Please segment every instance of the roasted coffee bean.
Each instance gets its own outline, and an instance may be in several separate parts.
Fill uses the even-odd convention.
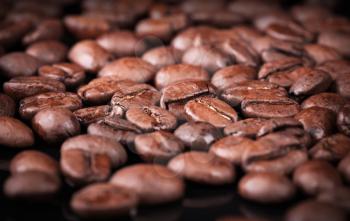
[[[348,73],[347,75],[339,76],[335,81],[335,89],[337,93],[338,94],[343,97],[347,99],[350,99],[350,76]]]
[[[21,40],[21,39],[32,27],[32,23],[27,19],[23,19],[16,21],[7,20],[7,21],[3,19],[1,22],[0,39],[0,45],[4,46],[5,47],[11,47]]]
[[[175,201],[180,199],[184,196],[185,186],[183,180],[177,176],[174,172],[163,166],[159,165],[138,164],[136,165],[129,166],[119,170],[113,175],[110,181],[113,184],[119,186],[124,187],[132,191],[138,195],[141,204],[155,205],[156,204],[165,203]]]
[[[82,107],[82,103],[80,99],[76,94],[68,92],[48,92],[25,98],[20,101],[19,112],[22,118],[27,119],[31,119],[35,114],[41,110],[54,107],[59,107],[66,108],[72,111],[76,110]]]
[[[126,119],[138,127],[142,130],[147,132],[157,130],[174,130],[177,124],[177,120],[175,116],[171,113],[168,111],[156,106],[145,106],[143,107],[138,107],[130,108],[126,113]]]
[[[343,55],[343,56],[348,57],[350,54],[350,40],[349,35],[348,33],[331,31],[324,31],[320,33],[318,37],[318,43],[322,45],[329,46],[327,47],[333,48]]]
[[[62,24],[60,20],[54,19],[48,19],[41,21],[35,28],[35,29],[28,33],[23,37],[22,42],[26,45],[32,44],[32,43],[45,40],[60,40],[64,33],[64,29]]]
[[[113,169],[123,164],[127,161],[127,155],[123,147],[117,142],[111,139],[105,137],[93,135],[80,135],[66,140],[62,145],[61,150],[60,166],[63,174],[69,183],[73,185],[80,185],[95,182],[105,181],[110,175],[112,167]]]
[[[11,116],[15,115],[16,111],[16,104],[14,100],[10,97],[5,94],[0,93],[0,116]]]
[[[115,31],[103,34],[96,39],[97,43],[106,50],[113,54],[117,57],[130,56],[138,56],[142,54],[146,49],[146,45],[144,41],[136,36],[134,33],[127,31],[121,30],[119,31]]]
[[[0,74],[6,78],[11,78],[21,76],[31,76],[35,74],[38,69],[42,64],[41,61],[32,56],[25,53],[19,52],[12,52],[0,57]]]
[[[298,113],[295,117],[295,119],[299,120],[303,125],[305,130],[310,133],[313,138],[317,140],[318,140],[330,135],[334,132],[336,121],[336,115],[330,110],[325,108],[319,107],[311,107],[306,109],[305,109]]]
[[[302,62],[300,59],[294,58],[285,58],[287,59],[283,59],[270,62],[264,64],[260,69],[260,70],[258,74],[259,79],[268,77],[270,75],[274,74],[278,72],[286,72],[291,71],[296,68],[302,66]]]
[[[350,138],[344,135],[340,134],[336,134],[322,139],[314,146],[309,151],[312,158],[317,159],[331,161],[338,161],[342,159],[346,156],[346,154],[350,152]]]
[[[150,81],[154,77],[156,70],[154,66],[140,58],[134,57],[125,57],[120,59],[119,59],[108,64],[102,68],[98,75],[100,77],[113,77],[119,80],[129,80],[140,83],[144,83]]]
[[[303,127],[301,123],[297,120],[293,118],[271,118],[273,119],[266,120],[261,126],[257,134],[258,137],[260,137],[270,133],[278,131],[282,131],[286,129],[293,128],[298,128],[302,129]]]
[[[229,161],[208,153],[196,151],[192,151],[180,154],[169,161],[168,166],[169,169],[188,180],[203,184],[216,185],[221,185],[228,184],[233,182],[236,176],[234,168]]]
[[[343,176],[347,183],[350,183],[350,154],[347,154],[341,161],[338,166],[338,169],[342,176]]]
[[[178,127],[175,131],[174,134],[176,136],[188,147],[192,150],[201,150],[205,151],[209,150],[209,146],[214,142],[220,138],[222,137],[222,135],[219,129],[208,123],[200,122],[187,122]]]
[[[104,119],[105,117],[110,116],[121,116],[123,115],[123,111],[118,107],[114,107],[107,105],[104,105],[100,106],[88,107],[80,109],[79,109],[73,112],[73,113],[79,122],[84,125],[88,125]]]
[[[293,134],[280,132],[278,133],[272,133],[265,136],[259,139],[255,142],[248,143],[242,156],[242,165],[245,170],[249,172],[271,172],[283,174],[288,174],[294,170],[298,166],[306,161],[307,161],[308,157],[301,140]]]
[[[249,66],[243,65],[233,65],[218,70],[212,77],[211,79],[211,83],[220,90],[223,90],[233,85],[244,82],[256,79],[257,74],[255,69]]]
[[[169,65],[173,65],[181,61],[182,54],[183,53],[178,50],[174,48],[170,47],[166,47],[165,46],[161,47],[158,47],[150,50],[143,54],[142,59],[143,59],[153,65],[158,69],[160,69]]]
[[[285,176],[274,173],[248,173],[241,179],[238,185],[238,191],[241,196],[249,200],[261,203],[277,203],[284,202],[289,200],[295,195],[296,189],[292,182]]]
[[[331,75],[333,80],[335,80],[340,77],[350,72],[350,62],[347,60],[336,60],[332,61],[328,61],[321,64],[316,67],[316,68],[326,72],[330,74]]]
[[[208,81],[209,79],[209,75],[202,67],[186,64],[175,64],[173,65],[168,65],[160,69],[157,73],[155,77],[155,83],[156,87],[160,89],[165,87],[173,83],[179,81],[190,80],[197,80]]]
[[[341,177],[335,168],[330,164],[325,161],[317,160],[310,160],[301,165],[294,171],[293,178],[294,183],[300,188],[308,195],[315,195],[325,190],[332,190],[337,188],[342,185]]]
[[[43,66],[39,68],[38,72],[40,76],[48,78],[59,81],[63,83],[68,87],[72,88],[78,86],[84,82],[85,78],[85,74],[84,69],[79,66],[75,64],[69,63],[58,63],[50,66],[48,65]]]
[[[119,187],[108,183],[100,183],[96,184],[92,184],[80,190],[73,195],[71,200],[70,205],[73,211],[81,217],[90,218],[110,218],[118,216],[128,215],[133,209],[135,209],[138,203],[138,199],[137,195],[128,189]]]
[[[340,131],[344,134],[348,136],[350,136],[350,105],[345,105],[339,112],[337,118],[337,124],[339,131]]]
[[[32,130],[23,123],[20,121],[14,118],[5,116],[0,116],[0,144],[5,146],[7,147],[20,148],[29,147],[33,145],[34,143],[34,136]]]
[[[338,113],[342,107],[346,104],[346,99],[337,94],[325,92],[326,93],[320,93],[312,96],[303,101],[301,105],[302,108],[305,109],[316,106],[319,107],[330,109],[336,113]]]
[[[234,164],[239,165],[241,164],[242,158],[243,155],[245,150],[250,146],[253,141],[251,139],[243,137],[227,136],[212,144],[210,148],[210,153],[212,153],[219,157],[223,158],[229,161]]]
[[[111,100],[111,105],[114,107],[118,107],[125,111],[131,108],[136,107],[148,106],[155,105],[159,104],[161,93],[151,86],[147,84],[137,84],[131,85],[127,87],[122,87],[122,83],[119,90],[117,90],[114,94]]]
[[[308,44],[304,46],[304,49],[307,55],[317,64],[321,64],[328,61],[337,60],[341,59],[342,56],[340,55],[338,51],[330,47],[324,45],[318,44]]]
[[[224,131],[225,135],[229,135],[237,137],[241,137],[256,138],[260,130],[265,124],[268,120],[269,119],[257,118],[246,118],[248,119],[241,120],[230,124],[224,128]]]
[[[342,207],[344,209],[348,211],[350,210],[350,191],[349,187],[338,187],[338,188],[331,190],[327,190],[320,193],[317,197],[317,201],[328,203],[338,207]]]
[[[13,78],[9,81],[4,83],[3,88],[5,93],[10,96],[16,100],[18,100],[35,95],[40,94],[47,92],[64,92],[66,89],[64,84],[58,81],[38,76],[27,76],[23,77],[19,77]]]
[[[111,54],[101,47],[94,41],[90,40],[86,40],[78,42],[74,45],[73,45],[69,52],[68,57],[72,62],[77,64],[81,66],[85,70],[91,72],[97,72],[108,63],[111,59]]]
[[[149,18],[147,19],[142,20],[136,25],[135,30],[136,34],[139,36],[147,38],[148,37],[153,36],[159,39],[164,41],[168,41],[172,34],[174,30],[172,25],[171,22],[166,19],[162,18],[156,19]]]
[[[60,142],[68,138],[80,134],[80,125],[78,120],[70,110],[63,108],[50,108],[39,111],[33,118],[32,121],[32,126],[34,130],[41,138],[47,142],[51,143],[55,143]]]
[[[305,201],[300,203],[296,206],[290,209],[289,210],[286,216],[286,221],[330,221],[328,220],[337,221],[346,221],[347,219],[345,211],[332,205],[328,203],[324,203],[315,201]]]
[[[159,163],[163,163],[168,161],[168,160],[184,151],[184,145],[180,139],[175,136],[171,133],[163,131],[157,131],[152,133],[137,135],[135,138],[135,147],[136,151],[141,157],[143,159],[148,162]]]
[[[276,23],[268,26],[266,30],[266,33],[270,36],[277,39],[284,41],[290,41],[298,43],[310,42],[311,41],[313,37],[311,33],[305,30],[301,27],[295,23],[288,23],[283,25],[281,24],[276,24]]]
[[[227,126],[229,123],[237,121],[238,116],[235,110],[229,105],[222,101],[216,98],[208,97],[199,97],[201,98],[194,99],[188,102],[184,107],[186,115],[192,120],[195,121],[206,122],[221,128]]]
[[[51,64],[61,62],[65,60],[68,52],[68,48],[62,43],[58,41],[48,40],[44,41],[42,41],[34,43],[31,45],[26,49],[26,53],[38,59],[44,63],[49,64]]]
[[[76,38],[80,39],[84,39],[95,38],[104,33],[105,33],[112,29],[110,25],[106,20],[96,17],[81,16],[75,15],[69,15],[71,16],[66,16],[64,19],[64,23],[66,27]]]

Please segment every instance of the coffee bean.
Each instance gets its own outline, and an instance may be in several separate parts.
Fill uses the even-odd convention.
[[[189,101],[184,107],[186,115],[193,121],[197,121],[210,123],[217,127],[226,127],[229,123],[237,121],[238,117],[236,111],[224,102],[216,98],[208,97],[201,97],[196,99]]]
[[[205,151],[209,150],[209,146],[214,142],[220,138],[222,137],[222,135],[219,129],[208,123],[200,122],[187,122],[178,127],[174,132],[174,135],[178,137],[184,144],[192,150],[201,150]]]
[[[307,55],[314,60],[316,64],[321,64],[328,61],[337,60],[341,59],[341,57],[342,57],[338,51],[330,47],[324,45],[318,44],[308,44],[304,46],[304,49]]]
[[[65,26],[76,38],[80,39],[84,39],[95,38],[104,33],[108,32],[111,28],[110,24],[105,20],[100,18],[95,17],[81,16],[75,15],[65,16],[64,21]]]
[[[320,107],[312,107],[305,109],[298,113],[295,117],[295,119],[299,120],[303,125],[305,130],[309,132],[314,139],[318,140],[330,135],[334,132],[336,119],[335,113],[334,113],[328,109]]]
[[[296,68],[301,66],[302,65],[302,61],[300,59],[292,58],[288,58],[284,59],[278,60],[272,62],[266,63],[261,67],[259,72],[258,75],[259,79],[267,77],[272,74],[276,73],[277,72],[282,72],[291,71]]]
[[[35,131],[41,138],[47,142],[51,143],[55,143],[60,142],[68,138],[80,134],[80,125],[77,119],[70,110],[63,108],[50,108],[39,111],[33,118],[32,121],[32,126]]]
[[[58,107],[66,108],[72,111],[79,109],[82,105],[82,102],[76,94],[68,92],[48,92],[26,98],[20,101],[19,112],[22,118],[26,119],[30,119],[39,111],[47,108]]]
[[[338,129],[344,134],[348,136],[350,136],[350,105],[345,105],[339,112],[337,117],[337,121]]]
[[[210,154],[204,152],[194,151],[189,151],[191,152],[182,153],[170,160],[168,164],[168,168],[188,180],[203,184],[216,185],[221,185],[228,184],[233,182],[236,176],[234,168],[229,161]]]
[[[148,18],[148,19],[141,20],[136,26],[135,29],[137,35],[143,37],[155,36],[157,38],[164,41],[168,41],[174,31],[171,22],[166,19],[161,18],[157,19]]]
[[[81,217],[90,218],[110,218],[118,216],[127,215],[134,209],[135,209],[138,203],[138,199],[137,195],[128,189],[119,187],[108,183],[100,183],[96,184],[92,184],[80,190],[74,194],[71,200],[70,205],[73,211]]]
[[[174,172],[163,166],[157,165],[138,164],[136,165],[129,166],[119,170],[112,176],[110,182],[115,185],[127,188],[134,192],[138,195],[141,204],[153,205],[157,204],[170,202],[178,200],[182,198],[185,190],[185,186],[183,180],[177,176]]]
[[[88,107],[80,109],[79,109],[73,112],[73,113],[79,122],[84,125],[88,125],[95,122],[102,120],[106,117],[111,115],[112,116],[122,116],[123,112],[120,108],[116,107],[112,107],[108,105],[104,105],[100,106]]]
[[[338,207],[341,207],[346,210],[349,211],[350,207],[350,189],[347,187],[338,187],[338,188],[331,190],[327,190],[320,193],[317,197],[317,201],[328,203]]]
[[[143,54],[142,59],[143,59],[153,65],[158,69],[160,69],[167,66],[176,64],[180,61],[182,56],[182,52],[174,48],[170,47],[158,47],[153,49],[152,49]]]
[[[4,56],[0,57],[0,73],[6,78],[11,78],[21,76],[31,76],[35,74],[38,69],[42,64],[41,61],[32,56],[25,53],[19,52],[14,52],[6,54]]]
[[[180,139],[175,136],[171,133],[163,131],[157,131],[152,133],[137,135],[135,138],[135,147],[136,151],[141,157],[143,159],[148,162],[158,163],[162,163],[166,162],[173,157],[184,151],[184,145]]]
[[[74,137],[68,139],[62,144],[60,164],[62,172],[69,183],[73,185],[80,185],[95,182],[105,181],[109,177],[112,168],[115,168],[123,164],[127,161],[127,155],[123,147],[117,142],[111,139],[100,136],[92,135],[82,135]]]
[[[10,97],[5,94],[0,93],[0,116],[11,116],[15,115],[16,111],[16,104],[14,100]]]
[[[44,63],[49,64],[51,64],[61,62],[65,60],[68,52],[68,50],[67,46],[62,43],[58,41],[48,40],[44,41],[41,41],[34,43],[31,45],[26,49],[26,53],[38,59]]]
[[[84,41],[77,42],[70,50],[68,56],[69,60],[70,60],[74,63],[81,66],[86,71],[95,73],[99,71],[103,67],[112,59],[111,54],[101,47],[94,41],[90,40],[82,40]]]
[[[32,30],[32,31],[28,33],[23,37],[22,42],[26,45],[32,44],[32,43],[45,40],[60,40],[64,33],[64,29],[62,24],[60,20],[56,19],[46,19],[42,21]]]
[[[155,77],[155,83],[156,87],[160,89],[165,87],[173,83],[179,81],[190,80],[197,80],[208,81],[209,79],[209,74],[202,68],[198,66],[195,66],[187,64],[175,64],[171,65],[168,65],[160,69],[157,73]]]
[[[341,209],[331,205],[331,204],[314,201],[304,201],[289,210],[286,216],[286,221],[326,221],[330,220],[337,221],[343,221],[347,220],[346,215],[346,213],[342,210]]]
[[[26,76],[24,77],[19,77],[13,78],[9,81],[4,83],[3,87],[6,94],[10,96],[16,100],[18,100],[35,95],[40,94],[47,92],[63,92],[66,90],[65,85],[60,82],[55,80],[37,76]]]
[[[98,74],[99,77],[113,77],[119,80],[129,80],[140,83],[144,83],[150,81],[153,77],[155,75],[156,69],[154,66],[140,58],[134,57],[125,57],[114,61],[106,65]]]
[[[242,137],[255,138],[259,132],[261,128],[262,127],[263,127],[268,120],[269,119],[257,118],[249,118],[242,120],[232,123],[231,123],[224,128],[224,132],[226,136],[227,135],[238,137]]]
[[[171,113],[168,111],[156,106],[143,106],[145,107],[140,107],[130,108],[126,113],[126,119],[137,126],[138,127],[142,130],[147,132],[157,130],[174,130],[177,124],[177,120],[175,116]]]
[[[346,60],[343,60],[339,59],[341,60],[328,61],[321,64],[316,67],[316,68],[326,72],[330,74],[331,75],[333,80],[335,80],[339,77],[350,72],[350,62]]]
[[[280,24],[272,24],[267,27],[266,32],[268,35],[274,38],[285,41],[290,41],[299,43],[310,42],[313,38],[312,34],[305,30],[300,26],[295,23],[288,23],[284,25]]]
[[[286,129],[293,128],[298,128],[302,129],[303,127],[301,123],[297,120],[293,118],[273,118],[263,122],[257,134],[258,137],[260,137],[270,133],[278,131],[282,131]]]
[[[34,136],[32,130],[23,123],[20,121],[14,118],[5,116],[0,116],[0,144],[8,147],[17,148],[31,147],[34,143]]]
[[[295,195],[296,189],[292,182],[285,176],[273,173],[248,173],[241,179],[238,185],[238,189],[239,193],[242,197],[255,202],[262,203],[278,203],[287,201],[291,199]]]
[[[318,37],[318,42],[319,44],[327,46],[336,50],[344,56],[349,56],[350,54],[349,46],[350,46],[349,34],[341,32],[328,31],[324,31],[320,33]]]
[[[344,178],[348,184],[349,182],[350,184],[350,154],[347,154],[340,162],[338,165],[338,170]]]
[[[59,81],[65,84],[66,86],[67,87],[72,88],[78,86],[84,82],[85,78],[85,74],[84,69],[79,66],[75,64],[69,63],[59,63],[51,65],[47,65],[40,67],[38,71],[39,75],[40,76],[48,78]]]
[[[316,106],[329,109],[335,112],[336,113],[338,113],[342,107],[346,104],[346,99],[337,94],[333,93],[326,92],[324,93],[320,93],[312,96],[303,101],[301,105],[302,108],[305,109]]]
[[[319,193],[325,190],[330,190],[335,189],[342,185],[342,182],[339,174],[335,168],[330,164],[325,161],[317,160],[312,160],[306,162],[298,167],[294,172],[293,176],[293,180],[296,185],[303,190],[306,194],[310,195],[314,195]]]

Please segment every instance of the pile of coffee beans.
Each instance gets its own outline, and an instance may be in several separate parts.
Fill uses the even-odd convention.
[[[282,219],[289,221],[347,221],[350,216],[350,20],[332,11],[332,0],[323,5],[318,1],[307,1],[295,5],[276,0],[190,0],[186,1],[128,0],[16,0],[0,1],[0,149],[14,153],[7,165],[9,176],[3,183],[3,193],[11,201],[39,202],[53,200],[67,187],[74,193],[70,197],[70,209],[77,217],[99,219],[133,216],[138,209],[145,206],[155,209],[160,205],[179,202],[189,193],[185,190],[189,185],[202,186],[214,191],[223,186],[231,189],[244,200],[257,205],[276,205],[289,202],[291,206]],[[255,217],[216,217],[220,221],[256,221]]]

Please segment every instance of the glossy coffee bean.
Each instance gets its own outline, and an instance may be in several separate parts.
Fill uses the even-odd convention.
[[[174,48],[170,47],[166,47],[165,46],[161,47],[158,47],[150,50],[143,54],[142,59],[150,63],[156,67],[158,69],[171,65],[173,65],[181,61],[182,54],[183,53],[178,50]]]
[[[127,155],[123,147],[117,142],[111,139],[100,136],[92,135],[80,135],[66,140],[62,145],[61,150],[60,166],[63,174],[67,180],[67,182],[73,185],[80,185],[95,182],[105,181],[109,177],[112,168],[115,168],[123,164],[127,161]]]
[[[16,112],[16,104],[14,100],[10,97],[5,94],[1,93],[0,94],[0,116],[13,116]]]
[[[284,25],[280,24],[272,24],[267,27],[266,32],[271,37],[279,39],[279,40],[297,42],[297,43],[310,42],[312,39],[312,35],[301,27],[294,23],[288,23]]]
[[[58,107],[66,108],[72,111],[76,110],[82,107],[82,103],[80,99],[76,94],[68,92],[48,92],[33,96],[22,99],[19,106],[19,112],[22,118],[27,119],[31,119],[35,114],[41,110],[49,108]]]
[[[68,109],[62,108],[51,108],[49,109],[45,109],[40,111],[33,117],[32,122],[32,126],[34,130],[41,138],[47,142],[51,143],[55,143],[60,142],[68,138],[80,134],[80,126],[79,122],[72,112]]]
[[[135,138],[135,147],[136,151],[140,156],[143,159],[148,162],[157,163],[163,163],[168,161],[168,160],[184,151],[184,145],[180,139],[175,136],[171,133],[163,131],[157,131],[152,133],[137,135]]]
[[[56,19],[46,19],[42,21],[35,27],[35,29],[28,33],[23,37],[22,42],[26,45],[32,44],[32,43],[45,40],[58,40],[62,37],[64,33],[64,29],[62,24],[60,20]]]
[[[82,16],[76,15],[69,15],[71,16],[66,16],[64,19],[64,23],[66,27],[76,38],[80,39],[84,39],[95,38],[104,33],[109,31],[111,29],[110,25],[106,20],[95,17]]]
[[[290,71],[302,65],[301,60],[296,58],[284,58],[286,59],[282,59],[266,63],[263,65],[262,66],[259,71],[258,76],[259,79],[268,77],[268,76],[273,74],[277,72],[288,71]]]
[[[341,57],[342,57],[338,51],[330,47],[324,45],[318,44],[308,44],[304,46],[304,49],[307,55],[314,60],[316,64],[321,64],[328,61],[337,60],[341,59]]]
[[[338,170],[346,181],[348,183],[350,183],[350,154],[347,154],[340,162],[338,165]]]
[[[219,129],[208,123],[200,122],[188,122],[181,125],[174,131],[174,135],[178,137],[184,144],[192,150],[200,150],[205,151],[209,150],[210,145],[217,140],[222,137],[222,135]]]
[[[136,34],[139,36],[147,38],[148,37],[153,36],[161,40],[166,41],[170,38],[173,32],[173,28],[171,23],[167,20],[162,18],[156,19],[149,18],[147,19],[142,20],[136,25],[135,30]]]
[[[92,184],[80,190],[73,195],[71,200],[70,205],[73,211],[81,217],[92,218],[110,218],[118,216],[128,215],[133,209],[135,209],[138,203],[138,198],[136,194],[126,188],[122,188],[112,184],[106,183],[99,183],[97,184]]]
[[[242,197],[255,202],[267,204],[268,203],[279,203],[284,202],[289,200],[295,195],[296,189],[292,182],[285,176],[274,173],[248,173],[241,179],[238,185],[238,192]]]
[[[175,116],[171,113],[168,111],[156,106],[143,106],[145,107],[140,107],[130,108],[126,113],[126,119],[138,127],[142,130],[147,132],[157,130],[174,130],[177,124],[177,120]]]
[[[266,120],[264,122],[259,129],[257,136],[260,137],[274,132],[283,131],[287,132],[289,128],[298,129],[303,129],[303,127],[301,123],[297,120],[293,118],[274,118]]]
[[[348,211],[350,208],[350,191],[349,187],[340,187],[333,190],[324,191],[317,196],[317,201],[328,203],[338,207],[340,207]]]
[[[19,77],[13,78],[9,81],[4,83],[3,87],[6,94],[10,96],[16,100],[18,100],[35,95],[40,94],[47,92],[64,92],[66,89],[64,84],[60,82],[55,80],[37,76],[27,76],[25,77]]]
[[[321,32],[318,38],[318,43],[322,45],[329,46],[327,47],[333,48],[343,55],[345,56],[349,56],[350,55],[350,51],[349,46],[350,45],[349,34],[347,33],[338,32],[330,31],[323,31],[325,32]]]
[[[172,202],[180,199],[184,196],[185,186],[183,180],[177,176],[174,172],[165,167],[160,165],[140,164],[129,166],[119,170],[112,176],[110,182],[115,185],[127,188],[137,194],[140,200],[141,204],[153,205],[163,203]]]
[[[27,19],[22,19],[18,21],[12,20],[14,21],[9,20],[5,21],[4,19],[1,23],[2,28],[0,32],[0,44],[7,47],[10,47],[14,45],[18,42],[19,42],[22,37],[32,28],[32,23]]]
[[[153,65],[145,61],[140,58],[134,57],[124,57],[110,63],[103,67],[98,74],[99,77],[113,77],[119,80],[129,80],[140,83],[144,83],[149,81],[155,76],[156,69]]]
[[[345,105],[340,111],[338,114],[337,119],[337,125],[339,130],[344,134],[348,136],[350,136],[350,105]]]
[[[314,195],[319,193],[325,190],[330,190],[335,189],[342,185],[342,182],[339,174],[335,168],[330,164],[325,161],[317,160],[312,160],[306,162],[298,167],[294,172],[293,176],[293,180],[296,185],[303,190],[306,194],[310,195]]]
[[[80,123],[84,125],[88,125],[104,119],[105,117],[110,116],[121,116],[123,115],[123,111],[119,108],[115,108],[111,106],[107,105],[100,105],[102,106],[97,106],[82,108],[77,110],[73,112],[74,115]]]
[[[23,123],[20,121],[14,118],[5,116],[1,116],[0,119],[0,144],[7,147],[18,148],[23,148],[32,146],[34,143],[34,136],[32,130]]]
[[[342,107],[346,104],[346,99],[335,93],[324,92],[326,93],[321,93],[311,96],[302,102],[301,107],[304,109],[316,106],[329,109],[335,112],[336,113],[338,113]]]
[[[248,118],[232,123],[231,123],[224,128],[224,131],[225,135],[229,135],[237,137],[241,137],[255,138],[259,132],[261,127],[263,127],[268,120],[269,119],[257,118]]]
[[[38,69],[42,64],[42,62],[36,58],[32,56],[25,53],[19,52],[12,52],[0,57],[0,71],[2,76],[6,78],[11,78],[21,76],[31,76],[35,74]]]
[[[60,42],[58,41],[48,40],[46,41],[42,41],[34,43],[31,45],[26,49],[26,53],[38,59],[44,63],[49,64],[51,64],[61,62],[65,60],[68,52],[68,50],[67,46]]]
[[[230,162],[211,154],[203,152],[195,151],[192,151],[180,154],[169,161],[168,168],[186,179],[194,182],[202,184],[217,185],[221,185],[228,184],[233,182],[236,176],[234,167],[232,166]]]

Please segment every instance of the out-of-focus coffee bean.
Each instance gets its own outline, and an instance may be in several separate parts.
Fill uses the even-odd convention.
[[[290,41],[299,43],[310,42],[314,36],[306,30],[305,30],[300,26],[295,23],[288,23],[283,25],[281,24],[272,24],[267,27],[266,32],[268,35],[274,38],[285,41]]]
[[[293,118],[271,118],[273,119],[266,120],[264,121],[258,131],[257,136],[258,137],[264,136],[264,135],[275,132],[281,130],[287,130],[290,128],[298,128],[302,129],[303,127],[301,123],[297,120]]]
[[[328,203],[338,207],[341,207],[346,210],[349,211],[350,207],[350,189],[347,187],[339,187],[333,190],[329,190],[321,192],[317,197],[317,201]]]
[[[20,121],[14,118],[5,116],[0,116],[0,144],[6,146],[6,147],[21,148],[29,147],[33,145],[34,143],[34,136],[32,130],[23,123]]]
[[[68,52],[68,48],[62,43],[57,41],[49,40],[45,40],[47,41],[42,41],[31,44],[26,50],[26,53],[38,59],[44,63],[49,64],[51,64],[61,62],[65,60]]]
[[[100,18],[94,17],[83,16],[75,15],[69,15],[64,18],[64,22],[65,26],[76,38],[81,39],[88,39],[95,38],[104,33],[108,32],[111,28],[110,24],[105,20]]]
[[[3,21],[1,22],[0,39],[0,44],[4,47],[9,47],[9,48],[13,46],[18,42],[20,42],[21,38],[32,28],[32,26],[31,22],[27,19],[22,19],[18,21]]]
[[[261,128],[262,127],[263,127],[268,120],[267,119],[259,118],[246,118],[248,119],[241,120],[230,124],[224,128],[224,131],[225,135],[229,135],[237,137],[241,137],[255,138],[259,132]]]
[[[174,29],[171,23],[171,22],[166,19],[162,18],[156,19],[149,18],[147,19],[141,20],[136,26],[135,31],[138,36],[147,38],[152,36],[164,41],[168,41],[173,33]]]
[[[264,78],[274,73],[279,72],[286,71],[290,71],[302,65],[302,61],[300,59],[296,58],[287,58],[285,59],[277,60],[272,62],[266,63],[261,67],[259,72],[258,75],[259,79]]]
[[[42,21],[32,30],[32,31],[28,33],[23,37],[22,42],[26,45],[32,44],[32,43],[45,40],[60,40],[62,37],[64,33],[64,29],[62,24],[60,20],[54,19],[47,19]]]
[[[347,57],[350,55],[350,34],[348,33],[339,32],[329,31],[323,31],[325,32],[321,32],[318,38],[318,43],[322,45],[329,46],[327,47],[333,48],[343,55]]]
[[[345,105],[339,112],[337,118],[337,125],[339,130],[344,134],[348,136],[350,136],[350,105]]]
[[[324,71],[330,74],[331,75],[333,80],[335,80],[344,75],[345,75],[350,72],[350,62],[346,60],[336,60],[332,61],[327,61],[317,66],[316,68]]]
[[[16,111],[16,104],[14,100],[10,97],[5,94],[1,93],[0,94],[0,116],[11,116],[15,115]]]
[[[123,111],[119,108],[115,108],[111,106],[107,105],[100,105],[102,106],[98,106],[88,107],[76,110],[73,113],[79,122],[84,125],[88,125],[104,119],[105,117],[110,116],[121,116],[123,115]]]
[[[306,53],[311,59],[315,61],[316,64],[321,64],[328,61],[337,60],[341,59],[342,56],[338,53],[338,51],[334,49],[324,45],[316,44],[308,44],[304,46],[304,49]]]
[[[158,47],[150,50],[143,54],[142,59],[143,59],[153,65],[158,69],[160,69],[169,65],[177,64],[180,60],[181,62],[182,53],[178,50],[174,48],[170,47],[166,47],[165,46],[161,47]]]
[[[349,182],[350,184],[350,154],[347,154],[340,162],[338,165],[338,169],[341,174],[348,184]]]
[[[319,107],[326,108],[333,111],[333,112],[338,113],[341,109],[346,103],[346,99],[335,93],[323,92],[325,93],[322,93],[316,94],[310,97],[303,101],[301,105],[302,108],[305,109],[316,106]]]

